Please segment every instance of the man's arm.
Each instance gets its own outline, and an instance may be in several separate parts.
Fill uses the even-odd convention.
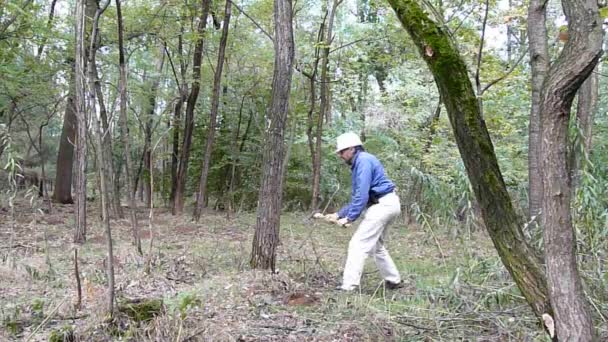
[[[347,218],[349,222],[355,221],[366,207],[369,200],[369,193],[371,184],[372,172],[372,163],[368,160],[360,160],[355,170],[352,170],[356,173],[352,176],[356,177],[356,186],[353,186],[353,192],[350,206],[344,216],[338,216]]]

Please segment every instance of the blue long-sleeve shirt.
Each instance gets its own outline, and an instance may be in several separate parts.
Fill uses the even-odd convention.
[[[388,193],[392,192],[396,186],[386,176],[382,165],[376,157],[364,151],[360,151],[355,154],[351,167],[352,175],[352,185],[351,202],[338,212],[339,219],[346,217],[350,222],[355,221],[366,207],[371,198],[379,198]]]

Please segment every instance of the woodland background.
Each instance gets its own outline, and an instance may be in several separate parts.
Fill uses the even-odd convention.
[[[76,338],[193,339],[430,340],[455,339],[516,340],[549,339],[506,269],[493,246],[492,226],[484,224],[485,200],[478,200],[462,159],[470,150],[459,150],[445,103],[427,64],[440,50],[410,38],[395,12],[410,1],[343,0],[278,2],[288,10],[268,0],[227,1],[55,1],[0,1],[0,121],[2,280],[0,317],[6,338]],[[543,255],[542,191],[536,188],[554,161],[540,145],[539,94],[551,84],[538,79],[538,36],[546,48],[545,72],[568,75],[569,65],[559,64],[573,35],[558,1],[428,0],[419,5],[450,38],[469,74],[452,76],[470,84],[489,134],[520,232],[535,253]],[[575,240],[557,248],[574,249],[583,286],[581,294],[598,336],[607,336],[608,170],[606,147],[608,139],[605,56],[581,73],[561,147],[567,173],[570,211]],[[331,212],[350,199],[350,171],[334,153],[335,137],[347,130],[361,134],[366,149],[378,157],[397,186],[404,213],[391,232],[392,253],[409,280],[405,290],[394,294],[378,289],[379,275],[370,273],[357,297],[333,293],[351,232],[309,220],[313,211]],[[131,317],[122,309],[135,299],[145,302],[163,299],[150,317]],[[289,35],[277,23],[292,23],[294,58],[282,65],[278,57]],[[264,228],[274,237],[269,251],[262,248]],[[542,20],[532,17],[534,5],[543,7]],[[534,23],[545,22],[546,32],[532,31]],[[95,314],[99,309],[114,316],[112,322]],[[80,261],[81,280],[74,277],[75,261]],[[600,7],[596,14],[602,19],[607,11]]]

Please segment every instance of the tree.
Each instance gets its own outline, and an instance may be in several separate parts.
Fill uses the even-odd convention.
[[[86,18],[85,9],[87,0],[78,0],[76,4],[75,42],[76,42],[75,59],[75,99],[74,104],[76,120],[76,177],[75,188],[76,192],[75,217],[75,233],[74,242],[83,244],[86,240],[86,161],[87,113],[85,94],[86,80],[85,69],[86,71],[86,53],[85,22]]]
[[[69,71],[68,92],[64,115],[62,131],[59,144],[59,148],[57,156],[56,167],[55,186],[53,194],[53,201],[64,204],[73,204],[72,193],[72,178],[73,168],[74,148],[77,126],[77,118],[75,112],[75,68],[74,61],[71,57],[69,63],[70,66]]]
[[[549,69],[549,56],[547,40],[546,17],[546,8],[547,2],[542,0],[531,0],[528,9],[528,35],[531,71],[531,105],[529,123],[528,152],[528,168],[529,190],[528,202],[529,206],[528,211],[528,215],[530,219],[540,214],[542,205],[543,187],[539,166],[541,161],[540,150],[541,143],[540,128],[540,115],[541,93],[543,84]]]
[[[581,175],[583,171],[585,163],[583,161],[588,158],[592,145],[593,121],[597,110],[598,100],[599,82],[596,68],[589,76],[581,86],[578,95],[576,113],[576,123],[577,133],[575,139],[570,145],[570,172],[572,179],[572,193],[574,194],[581,181]]]
[[[544,231],[545,258],[549,291],[556,322],[556,332],[559,340],[568,341],[591,341],[595,339],[594,328],[578,270],[576,256],[576,239],[570,209],[571,190],[570,186],[571,180],[567,162],[568,130],[571,106],[577,91],[594,69],[602,52],[603,31],[596,0],[572,0],[562,2],[564,13],[568,22],[568,39],[559,57],[553,64],[549,70],[543,86],[540,109],[541,117],[541,134],[542,138],[541,151],[542,158],[541,167],[544,187],[541,220]]]
[[[214,77],[212,99],[207,136],[207,140],[203,160],[203,165],[199,182],[199,190],[197,196],[194,213],[193,214],[195,221],[198,221],[207,198],[207,185],[210,165],[214,141],[219,103],[221,83],[222,73],[225,56],[225,52],[228,36],[232,4],[230,0],[226,0],[224,15],[223,27],[218,54],[216,67]]]
[[[284,142],[284,134],[286,125],[295,50],[292,23],[292,4],[290,0],[274,0],[274,19],[275,37],[273,42],[275,51],[271,104],[268,116],[268,124],[265,134],[265,140],[262,165],[263,169],[258,201],[257,217],[252,249],[250,264],[252,268],[270,269],[273,273],[275,269],[275,257],[279,234],[282,199],[283,164],[285,151]]]
[[[480,107],[468,74],[467,68],[457,49],[443,26],[430,18],[418,1],[410,0],[388,0],[391,6],[414,42],[433,75],[442,100],[445,105],[458,147],[466,169],[468,177],[480,207],[485,226],[503,263],[536,315],[540,320],[543,314],[552,312],[545,278],[541,262],[534,250],[527,242],[521,228],[521,221],[515,212],[496,159],[493,145],[480,111]]]
[[[323,122],[330,123],[331,119],[330,84],[329,75],[329,57],[331,45],[334,38],[333,33],[334,20],[336,15],[337,7],[341,4],[342,0],[334,0],[329,13],[328,25],[326,29],[323,21],[320,30],[320,46],[321,58],[320,101],[319,114],[316,119],[315,142],[314,148],[311,147],[313,172],[312,183],[312,197],[311,206],[313,210],[317,208],[317,204],[320,194],[321,165],[322,159],[322,142]],[[325,4],[325,14],[327,17],[327,4]],[[310,96],[315,97],[314,92]],[[313,74],[316,75],[316,69]],[[312,107],[314,108],[314,101]]]
[[[131,190],[134,188],[134,180],[131,173],[132,169],[131,151],[128,133],[127,104],[127,75],[125,62],[123,36],[123,27],[121,5],[121,0],[116,0],[117,21],[118,29],[119,71],[119,82],[120,104],[120,133],[122,142],[124,146],[125,166],[125,175],[127,182],[127,192],[129,203],[129,208],[130,220],[133,237],[133,242],[140,256],[142,251],[136,214],[137,208],[134,191]]]
[[[176,185],[172,212],[175,216],[183,211],[185,191],[186,179],[192,141],[192,135],[194,127],[194,111],[200,89],[201,67],[203,51],[204,36],[210,4],[210,0],[201,0],[201,9],[202,9],[197,28],[197,38],[193,56],[192,71],[192,84],[190,93],[187,100],[184,135],[176,179]]]

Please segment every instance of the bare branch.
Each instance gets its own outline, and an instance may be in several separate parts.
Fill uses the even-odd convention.
[[[258,22],[250,16],[240,7],[235,2],[231,0],[226,0],[229,1],[242,13],[249,19],[251,20],[253,24],[265,34],[270,40],[274,42],[274,40],[272,36],[262,28],[260,24],[256,23]]]
[[[528,51],[528,49],[526,49],[520,56],[518,59],[510,68],[505,74],[498,78],[490,82],[479,92],[479,96],[484,95],[482,94],[492,86],[501,81],[511,74],[515,69],[521,62],[526,55]]]

